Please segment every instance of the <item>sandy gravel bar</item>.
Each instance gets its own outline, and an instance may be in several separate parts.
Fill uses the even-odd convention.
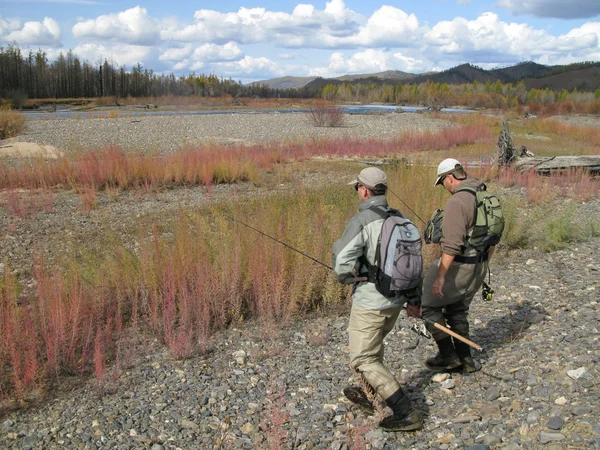
[[[99,148],[111,143],[126,149],[143,151],[158,150],[162,152],[175,150],[185,145],[220,144],[252,144],[270,142],[284,142],[297,139],[320,138],[376,138],[387,139],[395,137],[408,130],[436,130],[453,126],[450,122],[426,114],[408,113],[392,113],[381,115],[347,115],[345,127],[327,128],[313,127],[306,113],[257,113],[253,114],[222,114],[143,116],[112,118],[29,119],[26,133],[10,140],[14,142],[33,142],[44,145],[52,145],[61,150]]]

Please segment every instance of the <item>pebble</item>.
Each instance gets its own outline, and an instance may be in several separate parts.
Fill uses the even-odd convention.
[[[542,444],[546,444],[552,441],[559,441],[563,440],[567,437],[561,433],[554,433],[541,431],[539,438]]]
[[[492,401],[498,399],[501,395],[500,391],[497,386],[493,386],[489,387],[486,393],[486,398],[488,401]]]
[[[567,375],[573,379],[577,380],[581,378],[585,373],[586,375],[586,368],[584,367],[580,367],[580,368],[573,370],[571,370],[567,371]]]
[[[432,377],[432,381],[437,383],[441,383],[447,380],[451,377],[451,375],[447,373],[437,373]]]
[[[564,423],[564,420],[560,417],[554,417],[549,420],[546,425],[549,429],[554,430],[559,430],[563,427]]]
[[[576,416],[582,416],[591,412],[592,412],[592,408],[589,406],[576,406],[571,409],[572,414]]]
[[[441,387],[445,389],[454,389],[455,387],[455,381],[452,379],[447,379],[441,383]]]

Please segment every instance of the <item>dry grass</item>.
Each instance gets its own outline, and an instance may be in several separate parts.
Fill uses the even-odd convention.
[[[335,309],[347,301],[348,291],[323,267],[227,218],[232,216],[261,230],[327,264],[330,260],[330,249],[357,208],[356,193],[343,182],[361,169],[354,163],[337,161],[326,165],[340,182],[321,190],[322,180],[306,188],[297,180],[310,169],[317,178],[325,163],[309,159],[315,156],[393,156],[396,163],[385,167],[390,187],[389,204],[408,214],[422,228],[434,209],[442,206],[448,194],[432,185],[436,165],[403,162],[401,156],[430,149],[464,150],[465,146],[486,146],[496,122],[471,118],[471,123],[437,133],[409,133],[394,142],[349,141],[294,143],[286,147],[277,146],[189,149],[167,156],[127,154],[116,148],[106,148],[104,152],[73,155],[53,163],[40,161],[18,171],[3,166],[0,181],[9,188],[6,208],[25,218],[31,215],[24,203],[29,198],[46,198],[35,211],[53,207],[50,186],[74,187],[81,197],[83,212],[94,208],[97,189],[107,189],[117,197],[119,189],[159,189],[175,185],[223,183],[245,180],[264,181],[267,170],[272,183],[294,181],[294,192],[265,195],[243,204],[233,201],[192,211],[182,210],[146,227],[140,223],[135,246],[126,246],[120,238],[107,235],[102,248],[68,249],[56,258],[62,263],[57,267],[37,255],[35,262],[36,295],[32,298],[18,298],[22,288],[6,266],[0,289],[0,396],[23,399],[28,391],[44,386],[63,374],[94,373],[100,381],[107,376],[107,361],[118,360],[125,337],[141,327],[169,348],[174,356],[182,359],[206,350],[208,339],[215,330],[256,317],[275,330],[299,313]],[[545,178],[531,174],[501,173],[499,185],[523,187],[524,195],[505,199],[506,229],[503,246],[535,245],[549,250],[581,236],[570,220],[571,209],[549,215],[553,198],[571,197],[579,200],[582,192],[598,195],[598,180],[576,171]],[[472,174],[486,179],[497,176],[496,168],[485,166],[471,169]],[[313,329],[312,345],[323,345],[327,339],[327,329]],[[424,246],[426,266],[438,256],[438,246]],[[16,191],[15,186],[25,186],[29,191]]]
[[[25,118],[20,112],[4,108],[0,108],[0,140],[6,139],[17,136],[23,132],[25,128]]]

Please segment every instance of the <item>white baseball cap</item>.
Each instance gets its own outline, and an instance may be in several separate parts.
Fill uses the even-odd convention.
[[[434,186],[440,184],[441,179],[445,176],[454,172],[458,170],[462,170],[463,168],[461,163],[457,160],[453,158],[447,158],[442,161],[438,166],[437,173],[437,178]]]

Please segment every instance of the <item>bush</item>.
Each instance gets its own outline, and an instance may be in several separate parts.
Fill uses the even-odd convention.
[[[317,102],[314,106],[311,106],[309,114],[310,120],[314,127],[340,127],[344,125],[344,116],[343,109],[337,106],[329,106],[321,102]]]
[[[7,109],[0,109],[0,140],[10,138],[19,135],[25,128],[25,118],[20,112]]]

